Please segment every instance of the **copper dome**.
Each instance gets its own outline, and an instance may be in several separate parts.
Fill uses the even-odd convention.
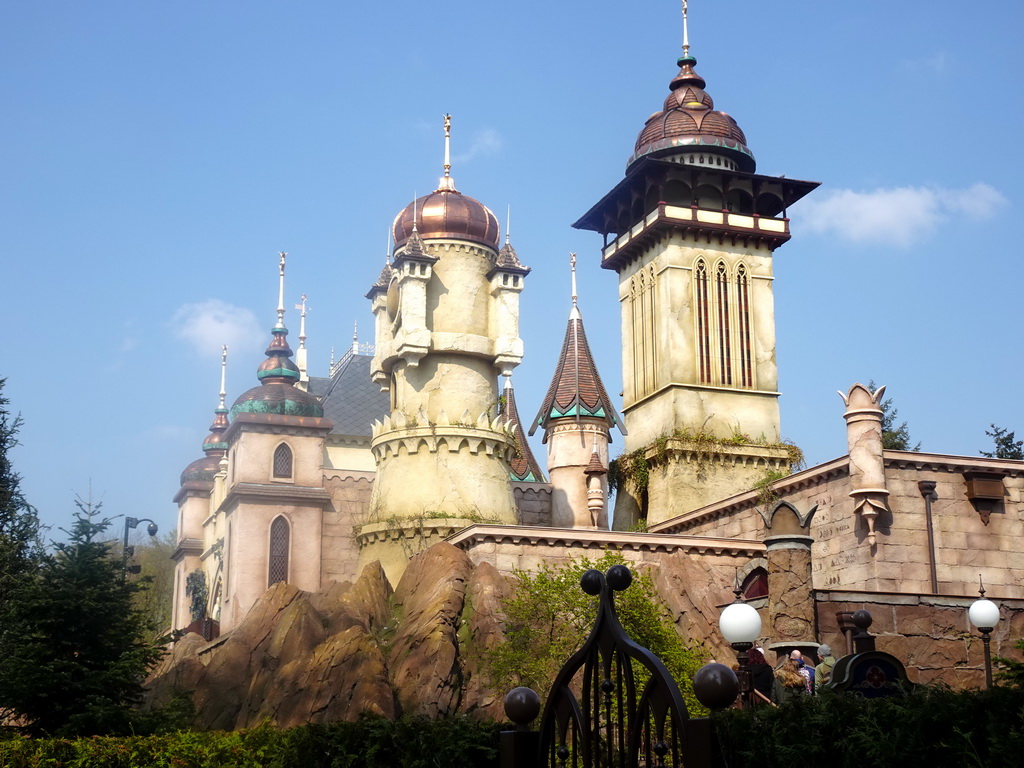
[[[420,198],[403,209],[394,219],[393,232],[396,247],[402,246],[412,234],[414,214],[418,234],[423,238],[446,238],[466,240],[496,249],[499,239],[498,223],[494,214],[482,203],[455,190],[442,188]]]
[[[716,111],[711,97],[703,90],[707,83],[693,70],[696,60],[691,57],[679,58],[680,71],[670,84],[670,93],[664,103],[662,111],[653,114],[647,121],[637,140],[634,152],[627,163],[627,167],[647,155],[660,156],[679,153],[688,149],[703,151],[729,158],[740,171],[753,172],[756,168],[754,157],[746,145],[745,135],[733,118],[725,112]]]

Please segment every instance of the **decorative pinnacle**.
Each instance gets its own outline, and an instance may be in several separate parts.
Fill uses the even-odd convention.
[[[392,234],[391,227],[388,227],[387,237],[386,254],[386,265],[391,265],[391,250]]]
[[[505,239],[506,245],[510,244],[510,203],[507,208],[506,231],[506,235]]]
[[[306,337],[305,330],[305,321],[308,308],[306,303],[307,299],[307,295],[304,292],[301,296],[301,303],[295,305],[295,309],[300,311],[299,349],[304,349]]]
[[[688,4],[687,0],[682,0],[683,26],[683,44],[682,46],[684,59],[689,57],[689,50],[690,46],[688,38]]]
[[[454,181],[450,174],[451,168],[450,153],[451,115],[447,113],[443,116],[444,122],[444,134],[445,138],[444,151],[444,175],[441,180],[439,186],[438,191],[446,190],[451,191],[455,191]]]
[[[573,319],[579,318],[577,286],[576,277],[576,253],[572,252],[570,255],[571,277],[571,290],[572,308],[570,318]]]
[[[358,354],[358,330],[357,321],[354,321],[353,333],[353,337],[352,354]]]
[[[417,198],[415,190],[414,195],[413,205],[414,209],[413,222],[413,232],[416,233],[418,232],[417,227],[417,220],[418,216],[417,205]]]
[[[275,329],[284,329],[284,315],[285,311],[284,302],[284,291],[285,267],[287,252],[282,251],[278,253],[280,257],[279,268],[279,301],[277,311],[278,318]]]
[[[226,386],[226,365],[228,345],[222,345],[221,379],[221,383],[219,395],[219,401],[218,410],[222,410],[225,409]]]

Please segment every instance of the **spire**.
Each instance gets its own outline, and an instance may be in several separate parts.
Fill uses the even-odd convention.
[[[279,255],[279,299],[277,311],[277,322],[272,331],[272,339],[265,352],[267,359],[258,367],[257,376],[261,383],[280,382],[291,384],[300,379],[299,367],[290,359],[293,353],[287,341],[288,331],[284,324],[284,284],[285,266],[287,253],[282,251]]]
[[[513,481],[528,482],[544,482],[544,476],[529,446],[517,408],[511,376],[506,376],[500,403],[500,413],[504,426],[512,432],[517,450],[516,455],[510,463],[510,476]]]
[[[391,262],[392,250],[391,252],[392,234],[390,226],[388,229],[385,263],[377,279],[365,297],[370,298],[378,291],[386,290],[389,284],[394,271]],[[332,370],[333,368],[333,349],[332,351]]]
[[[202,449],[209,456],[218,456],[225,455],[228,447],[222,436],[229,426],[228,413],[226,406],[226,375],[227,345],[222,345],[221,366],[221,377],[218,406],[215,410],[215,416],[210,428],[210,434],[204,441]]]
[[[279,265],[279,299],[277,311],[277,323],[274,328],[284,329],[284,312],[285,314],[284,299],[285,261],[286,263],[287,252],[282,251],[278,253],[280,258]]]
[[[300,298],[301,302],[293,307],[300,312],[299,350],[305,349],[305,343],[306,339],[305,326],[307,311],[307,294],[303,293]]]
[[[510,242],[510,207],[509,205],[507,216],[505,239],[505,243],[499,251],[495,264],[495,269],[509,271],[518,272],[524,276],[532,270],[520,262],[516,252]]]
[[[510,242],[510,203],[507,208],[506,228],[505,239],[505,243],[507,246]]]
[[[357,321],[354,321],[353,332],[352,354],[358,354],[359,350],[358,335],[358,326]]]
[[[683,28],[683,41],[682,46],[683,54],[683,58],[690,58],[689,50],[690,46],[688,36],[688,4],[687,0],[682,0]]]
[[[549,424],[556,419],[574,418],[577,422],[583,417],[604,420],[608,427],[617,426],[623,435],[626,429],[606,392],[596,368],[583,326],[581,313],[578,308],[575,275],[575,254],[571,254],[570,261],[572,272],[572,307],[560,357],[548,393],[528,434],[534,434],[538,426],[547,429]]]
[[[444,174],[441,180],[437,191],[447,191],[456,192],[454,181],[450,174],[451,168],[450,148],[451,122],[451,115],[447,113],[443,116],[444,124],[444,135],[445,139],[444,148]]]

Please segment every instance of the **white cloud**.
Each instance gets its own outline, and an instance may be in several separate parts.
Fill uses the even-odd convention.
[[[219,357],[222,345],[227,344],[230,351],[249,351],[260,348],[269,338],[251,310],[231,305],[215,298],[200,303],[183,305],[175,312],[172,322],[176,336],[192,345],[197,352],[205,357]]]
[[[976,221],[987,220],[1008,203],[1002,194],[988,184],[977,183],[965,189],[948,189],[933,187],[903,187],[860,192],[849,190],[836,190],[802,201],[797,210],[798,222],[809,231],[839,237],[854,243],[879,242],[908,247],[931,235],[946,221],[957,215]]]
[[[476,132],[472,136],[468,149],[456,154],[453,162],[460,163],[467,163],[477,156],[492,154],[501,149],[503,142],[501,135],[494,129],[487,128]]]

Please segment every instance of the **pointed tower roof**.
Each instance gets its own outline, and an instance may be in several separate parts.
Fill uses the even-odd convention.
[[[205,456],[189,464],[182,473],[180,479],[182,484],[190,480],[211,481],[218,471],[221,458],[227,455],[228,445],[224,438],[224,434],[229,426],[228,411],[225,405],[225,380],[227,347],[225,344],[222,348],[221,365],[221,384],[218,406],[215,410],[214,420],[210,427],[210,433],[205,439],[201,447]]]
[[[511,377],[507,377],[504,386],[503,396],[500,409],[501,415],[506,426],[511,428],[518,449],[516,457],[510,463],[512,481],[531,482],[544,482],[545,478],[529,446],[519,415],[514,393]]]
[[[272,330],[272,339],[265,353],[267,357],[258,368],[257,377],[261,383],[241,395],[232,406],[230,413],[233,418],[242,412],[300,416],[323,417],[323,409],[318,399],[311,394],[294,386],[301,376],[298,367],[291,359],[292,351],[287,341],[288,330],[284,325],[284,276],[286,252],[280,252],[280,290],[276,324]]]
[[[575,272],[575,254],[572,254],[572,307],[559,361],[547,394],[529,433],[533,435],[538,426],[547,429],[552,422],[561,419],[574,419],[578,421],[584,417],[604,420],[610,428],[616,425],[623,435],[625,431],[621,417],[612,404],[599,375],[587,340],[577,302]]]

